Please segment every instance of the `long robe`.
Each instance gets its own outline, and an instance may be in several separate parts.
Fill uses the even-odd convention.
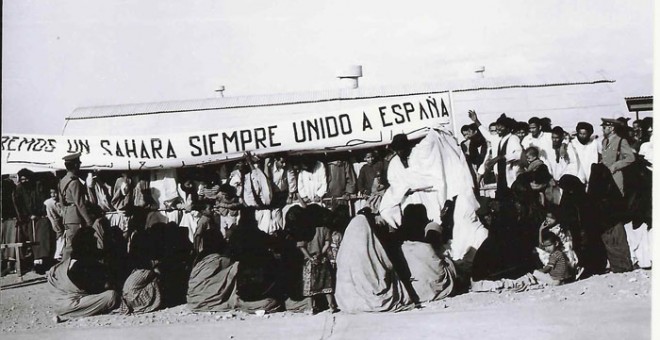
[[[553,153],[551,133],[545,132],[540,132],[538,137],[534,137],[530,134],[524,137],[521,142],[522,148],[526,149],[533,146],[539,149],[539,158],[545,162],[548,158],[553,157],[554,153]]]
[[[67,259],[51,268],[47,274],[47,280],[54,290],[55,298],[59,305],[56,310],[57,316],[79,317],[92,316],[109,312],[119,306],[120,302],[120,295],[117,291],[109,290],[96,294],[89,294],[75,285],[71,280],[68,275],[71,259]]]
[[[270,229],[273,225],[271,222],[271,211],[265,207],[270,205],[273,197],[272,190],[270,186],[269,181],[265,174],[260,169],[256,168],[243,176],[242,189],[239,194],[243,199],[245,206],[256,207],[255,214],[255,219],[257,220],[259,229],[267,233],[272,234],[275,230]]]
[[[441,210],[447,200],[457,196],[454,212],[454,227],[451,253],[453,259],[460,259],[469,253],[473,253],[487,237],[488,233],[475,214],[480,205],[473,194],[473,181],[466,160],[455,139],[447,131],[431,129],[423,140],[414,147],[409,158],[409,168],[404,168],[399,158],[395,157],[391,160],[387,171],[387,175],[390,186],[385,193],[380,204],[380,215],[392,228],[401,224],[401,213],[406,206],[410,204],[421,203],[426,207],[428,219],[440,223]],[[428,192],[418,192],[405,197],[406,190],[426,187],[433,186]]]
[[[566,149],[566,156],[564,157],[559,156],[559,160],[557,160],[556,150],[552,149],[552,153],[546,162],[550,173],[553,177],[558,182],[563,175],[569,175],[578,176],[578,171],[577,154],[572,144],[563,144],[562,147]]]
[[[410,270],[412,279],[412,285],[419,298],[420,302],[436,301],[451,295],[455,287],[454,282],[456,278],[456,270],[452,262],[448,259],[440,258],[430,244],[424,242],[412,241],[405,241],[401,246],[403,254]]]
[[[339,307],[342,311],[350,313],[359,312],[378,312],[407,310],[414,307],[412,300],[396,272],[381,243],[375,236],[365,216],[357,215],[350,223],[347,228],[337,256],[337,279],[335,295]]]
[[[161,296],[161,290],[159,280],[155,272],[147,269],[135,269],[126,280],[123,286],[122,293],[122,306],[125,313],[145,313],[154,311],[160,308],[162,299]]]
[[[207,311],[214,311],[218,312],[234,310],[240,310],[248,312],[253,312],[259,310],[263,310],[267,312],[275,312],[281,308],[280,303],[274,299],[270,298],[254,301],[245,301],[239,298],[237,291],[237,281],[238,267],[239,263],[230,263],[229,259],[218,254],[209,254],[201,260],[193,267],[188,284],[187,302],[188,306],[191,310],[196,312]]]
[[[576,176],[583,183],[588,184],[591,172],[591,165],[598,163],[598,158],[602,144],[595,140],[590,142],[585,145],[581,143],[575,138],[570,144],[575,152],[577,167],[577,172]]]
[[[17,223],[19,235],[17,235],[19,242],[29,241],[34,242],[38,242],[38,245],[33,245],[26,249],[31,249],[33,259],[50,258],[54,255],[56,247],[55,240],[55,234],[49,220],[46,216],[46,208],[43,203],[48,198],[48,194],[41,182],[36,181],[34,182],[22,183],[17,186],[14,195],[14,202],[19,220]],[[33,221],[29,216],[37,216]],[[26,250],[23,254],[28,255],[29,251]]]
[[[312,171],[303,170],[299,172],[297,184],[299,195],[301,199],[306,199],[313,200],[315,196],[322,197],[327,193],[328,189],[325,165],[324,167],[323,163],[317,161],[315,166]]]

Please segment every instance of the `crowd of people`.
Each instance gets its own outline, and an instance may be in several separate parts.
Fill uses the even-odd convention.
[[[651,267],[651,219],[652,119],[637,120],[629,128],[625,119],[602,119],[602,141],[598,139],[591,124],[579,121],[572,134],[543,117],[519,123],[503,114],[486,129],[473,110],[467,114],[473,123],[460,128],[465,140],[459,143],[444,131],[432,129],[422,141],[411,141],[404,135],[395,135],[390,146],[339,153],[294,155],[276,154],[259,157],[249,153],[238,161],[205,167],[131,172],[81,171],[80,153],[64,157],[65,173],[34,173],[26,169],[18,172],[18,184],[5,175],[2,184],[2,243],[24,243],[17,254],[7,248],[2,254],[3,275],[15,271],[16,254],[28,265],[19,269],[45,274],[57,300],[57,320],[112,312],[142,313],[186,303],[192,311],[240,311],[269,313],[285,310],[347,312],[399,311],[419,307],[423,303],[470,291],[524,290],[536,285],[559,285],[599,274]]]

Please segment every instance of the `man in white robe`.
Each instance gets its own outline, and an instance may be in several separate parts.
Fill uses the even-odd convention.
[[[395,155],[389,162],[387,169],[387,180],[389,186],[383,197],[380,207],[381,216],[392,228],[398,228],[401,223],[402,212],[405,205],[416,203],[422,203],[419,196],[414,194],[421,188],[418,187],[419,177],[410,168],[408,162],[412,147],[406,135],[400,134],[394,136],[390,145],[390,149],[394,151]]]
[[[308,159],[303,162],[301,170],[298,175],[298,192],[301,200],[306,203],[316,203],[320,204],[327,192],[328,186],[325,167],[323,163],[312,159]]]
[[[548,167],[550,173],[557,182],[564,175],[570,175],[577,176],[578,172],[577,157],[576,153],[573,147],[570,143],[564,143],[564,131],[561,127],[557,126],[553,128],[551,136],[552,136],[553,149],[545,163]]]
[[[272,198],[272,191],[270,187],[269,181],[263,171],[254,165],[249,153],[244,160],[239,164],[239,168],[242,175],[242,183],[241,187],[240,198],[245,206],[251,207],[255,207],[255,218],[258,224],[259,229],[269,234],[275,231],[271,229],[271,213],[269,208]]]
[[[579,122],[576,127],[576,137],[570,143],[574,150],[576,155],[577,171],[577,177],[584,183],[588,185],[592,164],[596,164],[599,162],[601,150],[601,143],[592,137],[594,130],[593,126],[591,124],[584,122]]]
[[[546,162],[553,152],[551,134],[541,131],[541,120],[537,117],[533,117],[528,120],[529,128],[529,133],[521,142],[522,147],[526,149],[532,146],[538,147],[539,151],[539,157],[542,161]]]
[[[499,139],[496,144],[492,144],[494,153],[494,157],[486,161],[486,167],[493,166],[497,179],[497,187],[496,196],[504,200],[508,197],[510,188],[520,172],[520,166],[519,164],[522,152],[522,146],[518,137],[512,134],[511,130],[516,121],[503,115],[498,118],[496,122]],[[471,120],[478,126],[483,129],[482,125],[475,111],[471,110],[468,113]]]

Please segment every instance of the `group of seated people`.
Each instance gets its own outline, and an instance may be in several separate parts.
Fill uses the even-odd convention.
[[[406,310],[459,293],[509,290],[519,291],[542,285],[560,285],[597,274],[633,270],[633,260],[622,224],[633,219],[609,170],[597,160],[589,165],[586,178],[584,165],[556,176],[545,152],[535,145],[528,147],[527,157],[504,161],[512,123],[507,117],[495,123],[501,140],[493,139],[482,165],[498,173],[496,197],[479,196],[480,173],[472,160],[473,143],[461,150],[449,133],[431,130],[418,152],[410,152],[416,146],[403,135],[396,135],[390,148],[363,152],[364,163],[349,159],[356,154],[285,156],[277,155],[261,160],[249,154],[235,163],[204,169],[161,170],[136,174],[122,173],[111,188],[112,177],[103,172],[87,174],[87,198],[95,223],[73,235],[71,256],[51,268],[47,276],[59,299],[58,320],[110,312],[141,313],[186,303],[192,311],[320,311],[369,312]],[[550,145],[558,160],[585,161],[555,148],[554,137]],[[650,229],[651,221],[645,217],[632,223]],[[579,142],[593,143],[590,134],[584,139],[578,131]],[[540,140],[542,135],[529,126],[530,135]],[[477,128],[481,128],[475,113],[470,113]],[[408,177],[417,175],[424,177],[417,180]],[[515,174],[508,176],[515,164]]]
[[[650,243],[652,231],[652,205],[653,119],[648,117],[634,121],[630,127],[627,118],[602,118],[602,135],[595,134],[594,127],[588,122],[578,122],[572,132],[553,125],[550,119],[533,117],[526,121],[517,121],[503,114],[486,129],[480,122],[476,112],[471,111],[467,114],[474,123],[463,126],[462,131],[466,140],[460,144],[468,162],[476,187],[490,187],[496,190],[482,190],[482,194],[496,199],[501,205],[509,205],[517,200],[512,194],[517,183],[530,182],[543,210],[556,205],[561,208],[559,219],[564,219],[577,242],[585,242],[589,238],[601,238],[609,254],[632,264],[622,266],[628,270],[636,267],[651,268]],[[609,218],[602,226],[594,227],[589,237],[585,236],[586,232],[574,225],[601,224],[592,220],[593,212],[585,212],[572,206],[567,212],[564,208],[574,196],[581,200],[588,198],[592,204],[587,207],[590,211],[599,211]],[[585,254],[577,257],[591,257],[596,255]],[[618,267],[608,258],[612,268]]]
[[[82,171],[78,177],[85,185],[85,202],[96,216],[87,224],[94,225],[97,218],[106,217],[98,222],[121,228],[126,240],[130,239],[136,225],[148,228],[155,224],[173,222],[188,229],[191,242],[205,204],[210,203],[225,238],[238,223],[240,208],[248,206],[255,208],[260,229],[270,234],[283,229],[284,215],[289,206],[316,203],[330,206],[345,205],[358,201],[357,208],[369,205],[375,209],[386,185],[385,176],[386,149],[381,148],[352,153],[325,155],[284,156],[278,153],[262,160],[251,154],[235,162],[198,168],[170,169],[147,171]],[[63,173],[34,173],[26,168],[17,173],[18,181],[3,174],[3,189],[2,244],[30,241],[34,244],[21,250],[22,272],[34,270],[42,274],[55,262],[61,259],[65,236],[61,199],[57,184]],[[12,249],[2,250],[3,275],[14,270],[16,259]],[[362,161],[354,160],[357,155]]]
[[[101,235],[92,228],[82,228],[73,238],[71,258],[63,261],[51,268],[47,276],[58,300],[57,320],[107,313],[116,310],[122,313],[143,313],[184,303],[194,312],[239,310],[247,312],[307,311],[318,312],[324,310],[352,312],[367,311],[398,311],[413,308],[421,303],[440,299],[467,289],[464,281],[461,287],[454,263],[442,253],[446,242],[442,226],[419,217],[420,210],[425,217],[424,206],[416,205],[407,206],[402,227],[393,233],[367,206],[351,219],[345,206],[332,211],[314,203],[305,207],[295,206],[287,211],[285,228],[271,235],[259,230],[253,208],[241,207],[241,218],[230,237],[225,238],[216,224],[212,222],[195,230],[194,243],[188,240],[186,231],[172,223],[157,223],[150,228],[137,230],[128,244],[122,243],[121,231],[110,228]],[[205,210],[209,217],[212,213],[210,203]]]

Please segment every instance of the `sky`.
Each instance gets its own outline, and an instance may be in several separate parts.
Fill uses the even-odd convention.
[[[363,65],[364,75],[359,86],[373,87],[477,77],[475,70],[485,65],[484,77],[495,77],[583,73],[604,74],[617,81],[616,86],[622,97],[652,95],[653,65],[653,0],[613,1],[609,0],[555,1],[362,1],[350,0],[322,1],[283,0],[274,1],[191,1],[12,0],[3,2],[2,45],[2,133],[61,134],[65,118],[77,107],[207,98],[218,96],[214,91],[220,84],[226,87],[225,96],[233,96],[329,89],[341,86],[336,78],[340,70],[354,64]]]

